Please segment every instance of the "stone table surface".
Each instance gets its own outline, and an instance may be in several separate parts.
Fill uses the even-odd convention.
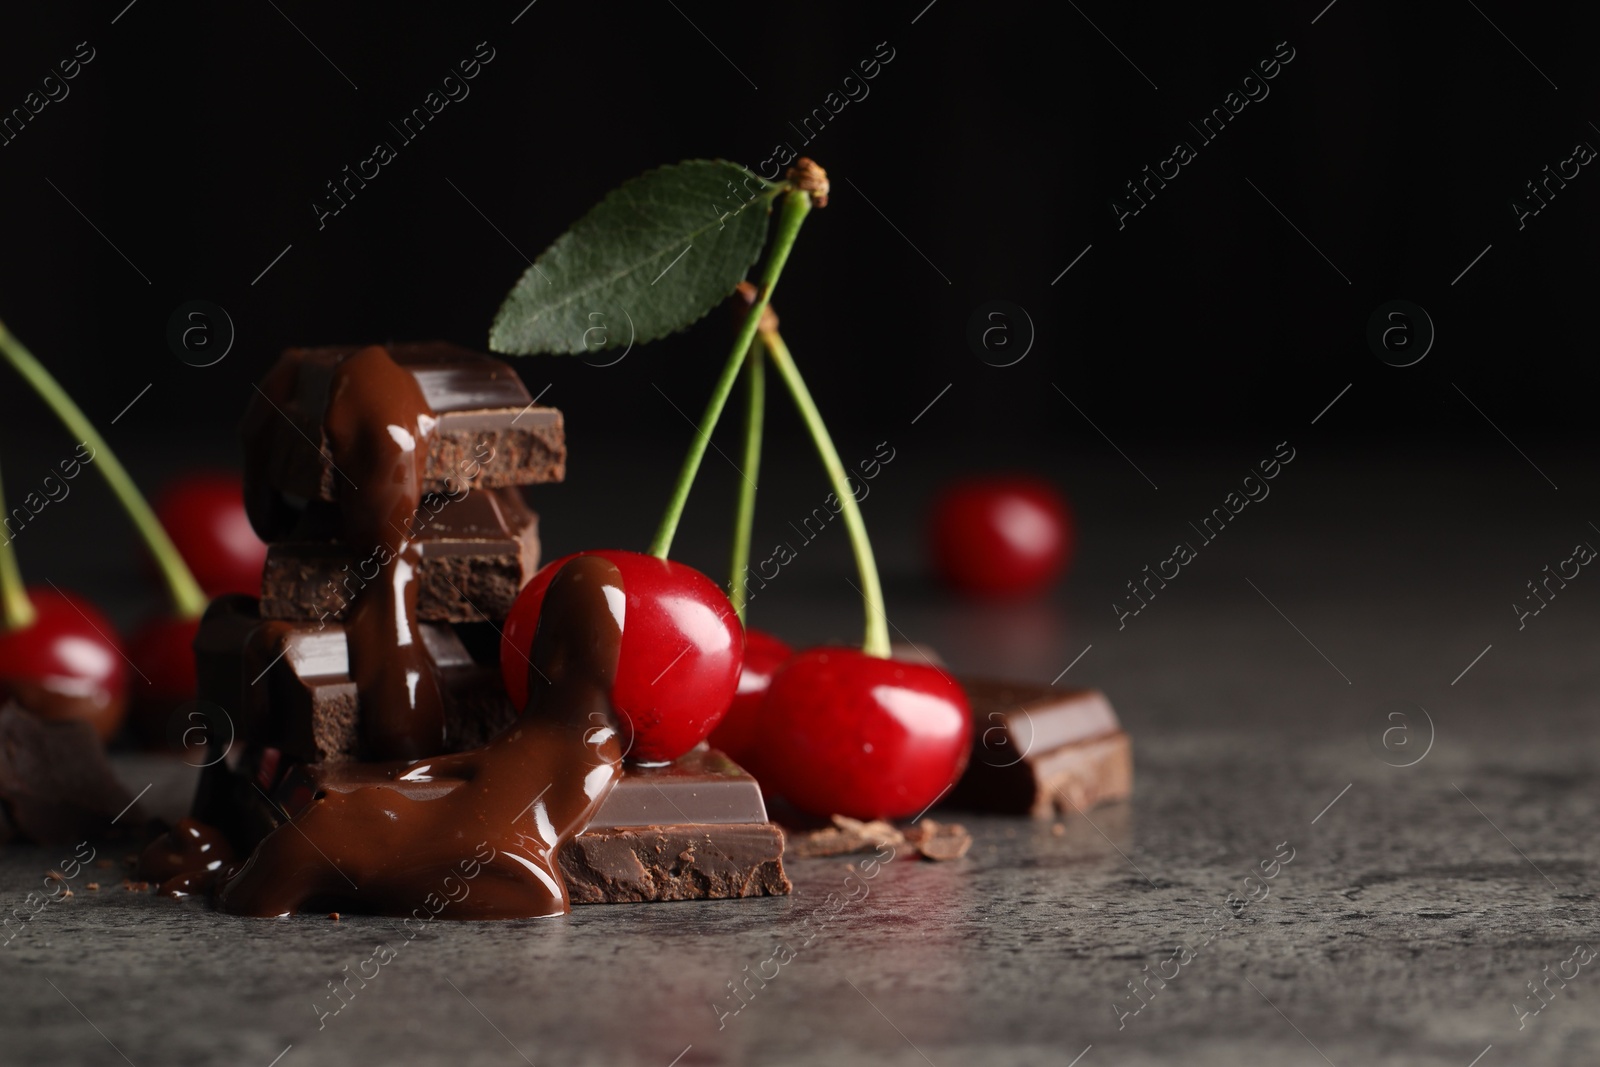
[[[1135,577],[1238,479],[1234,468],[1168,460],[1159,497],[1116,460],[1080,475],[1086,535],[1078,574],[1058,599],[1026,607],[969,608],[927,590],[902,552],[884,551],[894,628],[941,651],[956,668],[1105,687],[1136,741],[1135,797],[1059,822],[965,816],[976,840],[966,859],[941,865],[898,856],[848,900],[849,859],[793,860],[791,898],[582,908],[562,919],[495,923],[436,923],[410,941],[386,918],[243,920],[121,889],[114,870],[39,913],[0,954],[0,1063],[313,1065],[318,1064],[935,1064],[1397,1064],[1443,1067],[1595,1063],[1600,1057],[1600,976],[1578,946],[1600,946],[1594,903],[1599,594],[1579,575],[1533,616],[1507,607],[1594,531],[1567,484],[1559,497],[1513,455],[1452,464],[1326,461],[1307,454],[1123,627],[1109,605]],[[816,640],[854,625],[841,535],[797,563],[811,578],[783,578],[765,609],[798,639]],[[192,772],[164,757],[122,755],[118,771],[157,811],[181,812]],[[18,907],[63,850],[11,847],[0,853],[0,902]],[[384,947],[393,957],[344,1004],[328,988]],[[884,508],[880,539],[893,546],[915,522]],[[738,1001],[728,985],[773,968]]]

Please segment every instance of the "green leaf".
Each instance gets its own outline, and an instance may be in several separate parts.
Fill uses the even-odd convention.
[[[547,248],[516,284],[497,313],[490,332],[490,349],[503,354],[584,353],[658,339],[696,322],[729,295],[753,266],[766,240],[771,201],[783,188],[727,161],[695,160],[651,170],[614,190]]]

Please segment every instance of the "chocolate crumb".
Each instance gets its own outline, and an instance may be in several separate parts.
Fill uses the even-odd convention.
[[[101,885],[97,882],[88,882],[85,888],[90,891],[98,891]]]
[[[327,917],[333,921],[341,921],[341,914],[338,912],[330,912]]]
[[[52,869],[47,872],[45,878],[50,881],[61,882],[67,881],[66,876],[57,870]]]
[[[925,819],[905,832],[905,838],[919,853],[923,858],[935,861],[944,861],[958,859],[964,856],[971,847],[973,837],[961,824],[943,824],[931,819]]]
[[[1052,836],[1057,837],[1065,836],[1065,828],[1064,824],[1057,822],[1052,825],[1050,832]]]
[[[69,888],[68,889],[64,889],[61,895],[62,898],[69,898],[74,896],[74,892]]]
[[[883,845],[898,845],[906,842],[902,833],[890,824],[881,820],[865,822],[840,815],[833,815],[833,826],[790,835],[788,849],[790,855],[801,857],[825,857],[872,851]]]

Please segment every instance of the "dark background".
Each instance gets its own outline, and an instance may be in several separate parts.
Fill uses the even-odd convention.
[[[1519,232],[1509,201],[1582,139],[1596,146],[1592,8],[1445,2],[1414,10],[1350,1],[1200,6],[912,3],[789,6],[694,2],[421,5],[115,2],[93,6],[35,5],[8,12],[0,39],[0,107],[11,109],[85,39],[97,56],[0,156],[0,316],[49,364],[149,485],[181,466],[235,462],[234,425],[255,380],[285,345],[439,337],[482,348],[493,313],[527,262],[618,182],[663,162],[720,155],[755,166],[786,140],[830,169],[834,202],[808,222],[777,297],[787,334],[849,461],[890,438],[916,474],[895,490],[908,517],[952,470],[1023,466],[1057,477],[1085,508],[1115,508],[1147,489],[1118,453],[1170,489],[1136,505],[1179,531],[1279,440],[1314,435],[1317,456],[1470,455],[1499,464],[1520,495],[1550,493],[1496,427],[1570,498],[1589,466],[1568,449],[1592,438],[1595,167],[1589,166]],[[529,387],[567,412],[575,488],[611,485],[610,517],[565,514],[546,545],[575,549],[580,535],[641,546],[691,428],[662,396],[695,415],[725,354],[726,325],[712,320],[600,370],[570,356],[520,360]],[[0,456],[21,483],[71,445],[23,389],[0,389]],[[1404,370],[1383,364],[1365,342],[1369,314],[1397,297],[1423,305],[1439,334],[1427,359]],[[180,363],[165,341],[171,313],[192,298],[222,305],[238,329],[231,355],[203,370]],[[1037,333],[1027,359],[1004,369],[985,364],[967,343],[974,313],[996,298],[1027,309]],[[400,146],[387,124],[411,109],[483,40],[496,57],[411,145]],[[1190,128],[1285,40],[1296,56],[1213,143],[1201,146]],[[1199,156],[1120,232],[1109,201],[1182,138]],[[792,128],[883,42],[895,57],[808,146]],[[311,202],[383,138],[400,156],[319,231]],[[826,492],[793,420],[775,399],[771,471],[806,465],[799,515]],[[1105,565],[1111,589],[1153,549],[1141,542]],[[689,528],[721,532],[726,511],[690,507]],[[731,492],[734,474],[712,455],[706,493]],[[62,517],[51,535],[79,543],[102,534]],[[1196,475],[1177,460],[1211,455],[1227,476]],[[150,382],[154,386],[114,427],[107,424]],[[1306,424],[1349,384],[1332,417]]]
[[[1353,382],[1351,433],[1427,436],[1450,427],[1489,430],[1447,383],[1455,381],[1512,436],[1587,434],[1596,197],[1587,168],[1520,233],[1508,204],[1524,182],[1600,135],[1591,125],[1595,17],[1576,4],[1542,5],[1536,17],[1508,5],[1432,4],[1417,12],[1342,0],[1311,26],[1321,3],[1166,6],[936,3],[912,24],[926,0],[880,5],[759,6],[705,2],[593,3],[541,0],[511,25],[526,0],[470,5],[173,4],[95,5],[32,5],[8,12],[0,49],[0,107],[12,108],[83,39],[97,56],[0,156],[6,254],[0,264],[0,314],[102,422],[154,380],[126,431],[185,425],[207,433],[232,421],[271,356],[287,344],[441,337],[482,348],[492,313],[527,264],[507,240],[532,257],[613,186],[648,167],[683,158],[720,155],[755,166],[785,139],[830,168],[835,202],[806,227],[778,302],[825,410],[843,425],[920,410],[947,381],[958,385],[943,428],[983,441],[1024,436],[1103,448],[1104,441],[1047,384],[1054,381],[1125,450],[1143,440],[1257,439]],[[648,384],[660,382],[686,410],[698,409],[723,354],[724,333],[706,325],[603,371],[553,357],[526,362],[527,381],[569,412],[575,435],[598,422],[628,435],[688,430]],[[1107,201],[1154,163],[1283,39],[1297,58],[1120,233]],[[310,203],[436,84],[484,39],[497,58],[321,232]],[[1383,366],[1363,343],[1368,313],[1394,297],[1423,304],[1439,329],[1436,351],[1407,373]],[[164,341],[168,316],[189,298],[221,304],[238,327],[236,348],[222,364],[199,371],[177,362]],[[980,363],[965,341],[969,316],[995,297],[1027,308],[1039,335],[1028,360],[1003,370]],[[791,128],[884,40],[896,58],[806,147]],[[1248,178],[1338,267],[1337,273],[1247,182]],[[1449,282],[1490,242],[1495,246],[1454,288]],[[1095,246],[1056,286],[1050,282],[1089,243]],[[1559,90],[1485,20],[1492,17]],[[253,287],[250,282],[289,243],[294,247]]]

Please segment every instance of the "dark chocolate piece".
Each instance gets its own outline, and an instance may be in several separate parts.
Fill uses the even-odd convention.
[[[453,500],[438,493],[424,499],[418,520],[410,525],[420,563],[418,575],[418,612],[421,620],[433,622],[503,621],[521,589],[539,568],[538,520],[517,488],[472,490],[463,488]],[[352,605],[376,578],[380,553],[364,552],[339,539],[334,506],[313,501],[288,539],[270,545],[262,583],[261,613],[265,618],[343,621]]]
[[[290,822],[266,835],[242,866],[219,879],[218,903],[225,911],[256,916],[278,916],[305,910],[358,910],[430,920],[439,915],[463,919],[534,917],[566,912],[569,900],[558,867],[558,850],[590,821],[621,770],[621,748],[610,698],[622,637],[621,619],[610,604],[623,601],[621,576],[613,563],[590,555],[568,562],[551,581],[533,643],[529,708],[515,726],[480,749],[389,766],[387,783],[317,791]],[[421,784],[459,779],[453,790],[414,799],[391,787],[400,781]]]
[[[1104,694],[1096,690],[1067,690],[1031,684],[962,679],[973,713],[973,747],[966,772],[944,801],[944,806],[969,810],[1044,816],[1081,810],[1130,796],[1132,785],[1131,744]]]
[[[211,603],[195,640],[199,695],[226,710],[242,743],[279,749],[290,762],[341,762],[361,758],[360,722],[365,707],[350,675],[346,629],[339,623],[261,619],[253,598],[231,594]],[[437,675],[443,707],[443,752],[479,746],[515,721],[516,712],[506,695],[497,664],[475,662],[450,626],[422,623],[419,628],[423,648]]]
[[[720,752],[700,746],[666,767],[629,767],[594,817],[590,827],[606,829],[682,824],[719,825],[767,823],[767,813],[758,781]]]
[[[787,894],[793,890],[782,866],[783,832],[772,823],[704,825],[667,825],[606,829],[593,827],[567,843],[558,855],[572,904],[586,904],[718,899]]]
[[[0,707],[0,808],[5,811],[0,823],[25,840],[41,844],[71,844],[141,829],[144,818],[131,796],[114,775],[98,736],[90,725],[83,721],[46,719],[11,701]]]
[[[487,488],[560,481],[565,477],[566,447],[562,414],[554,408],[537,407],[510,365],[445,342],[383,345],[388,353],[413,379],[437,420],[426,456],[424,489],[446,493],[468,482]],[[339,364],[363,349],[357,346],[288,349],[257,388],[241,428],[247,453],[247,499],[258,533],[269,543],[286,533],[281,494],[304,500],[335,500],[361,482],[349,469],[340,473],[324,426],[331,396],[336,392]]]

